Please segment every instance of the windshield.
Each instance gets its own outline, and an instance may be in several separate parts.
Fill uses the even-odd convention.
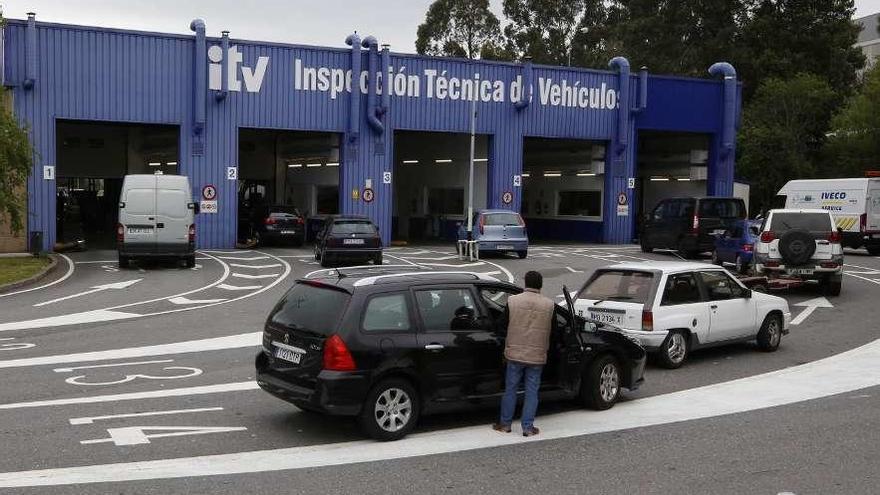
[[[278,305],[276,310],[270,317],[270,322],[292,329],[305,330],[323,335],[329,335],[335,332],[338,320],[345,310],[350,299],[350,295],[344,291],[312,284],[299,282],[290,289]]]
[[[828,213],[806,213],[798,212],[780,213],[772,213],[770,229],[775,232],[783,232],[797,229],[812,232],[828,232],[833,230],[832,222]]]
[[[367,220],[345,220],[334,222],[331,233],[336,234],[375,234],[376,230],[372,223]]]
[[[520,220],[518,215],[514,213],[493,213],[484,215],[484,225],[489,226],[516,226],[520,225]]]
[[[614,270],[601,271],[583,288],[578,297],[584,299],[619,301],[637,303],[645,303],[649,295],[653,282],[653,274],[649,272]]]

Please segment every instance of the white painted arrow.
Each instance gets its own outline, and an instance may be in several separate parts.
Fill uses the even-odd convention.
[[[40,303],[34,304],[34,307],[38,307],[66,300],[83,296],[101,291],[113,289],[124,289],[142,280],[143,279],[134,279],[127,281],[119,282],[101,285],[92,287],[91,289],[83,292],[74,294],[51,300]]]
[[[804,321],[808,317],[809,317],[816,308],[833,308],[833,305],[824,297],[820,297],[794,304],[794,306],[805,307],[803,311],[790,321],[790,325],[798,325]]]

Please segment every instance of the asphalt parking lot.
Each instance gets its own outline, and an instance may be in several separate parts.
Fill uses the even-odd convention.
[[[683,413],[683,424],[665,420],[650,426],[634,419],[640,404],[666,408],[678,395],[694,397],[694,412],[711,400],[698,394],[788,373],[821,373],[813,364],[846,352],[872,352],[879,317],[880,259],[856,252],[848,253],[843,293],[793,327],[777,353],[760,353],[750,343],[695,352],[683,368],[669,371],[649,364],[645,384],[609,412],[582,411],[565,402],[541,404],[538,421],[548,435],[536,442],[492,436],[487,425],[495,419],[495,410],[424,418],[415,435],[390,447],[365,440],[353,423],[303,412],[260,391],[255,384],[253,362],[266,314],[293,280],[320,269],[309,249],[268,248],[251,250],[200,252],[194,270],[161,264],[119,271],[113,251],[70,254],[71,267],[40,283],[44,288],[0,295],[0,445],[0,487],[51,485],[22,490],[26,493],[236,493],[261,491],[394,493],[412,490],[413,483],[428,483],[452,492],[502,493],[514,487],[559,492],[551,482],[567,473],[566,490],[616,468],[616,475],[601,477],[596,492],[650,492],[775,493],[819,486],[822,492],[870,493],[865,475],[842,477],[842,473],[876,473],[876,414],[866,420],[864,414],[877,406],[877,388],[804,396],[812,401],[773,399],[796,388],[777,384],[747,389],[756,401],[725,413]],[[539,270],[545,277],[544,295],[558,297],[564,285],[575,291],[596,268],[621,261],[678,259],[667,253],[644,254],[635,246],[534,245],[527,260],[498,256],[474,262],[459,261],[450,245],[387,249],[385,264],[415,264],[436,269],[473,271],[520,283],[526,270]],[[783,294],[796,316],[820,294],[810,286]],[[826,479],[821,479],[822,464],[799,462],[833,450],[838,456]],[[772,457],[780,442],[796,440],[805,445],[794,458]],[[520,472],[518,465],[523,457],[549,467],[541,475]],[[491,483],[485,472],[505,474],[505,482]],[[626,459],[627,477],[620,476],[621,459]],[[734,462],[736,470],[722,470],[724,462]],[[801,470],[811,464],[810,478]],[[716,449],[724,443],[735,450]]]

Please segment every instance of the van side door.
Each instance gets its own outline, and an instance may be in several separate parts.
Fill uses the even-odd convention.
[[[188,244],[188,237],[189,227],[192,223],[192,210],[188,208],[190,192],[171,185],[162,184],[161,176],[159,180],[155,191],[156,197],[156,242],[158,248],[184,245]]]
[[[154,248],[156,243],[156,196],[155,192],[156,178],[154,177],[149,181],[140,180],[133,183],[126,181],[120,201],[119,216],[119,222],[123,231],[124,245],[135,245],[150,249]]]

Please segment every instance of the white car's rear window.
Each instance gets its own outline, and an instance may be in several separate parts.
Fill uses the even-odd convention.
[[[608,300],[637,303],[645,303],[651,291],[654,275],[649,272],[622,270],[602,270],[580,291],[579,298],[601,300]]]

